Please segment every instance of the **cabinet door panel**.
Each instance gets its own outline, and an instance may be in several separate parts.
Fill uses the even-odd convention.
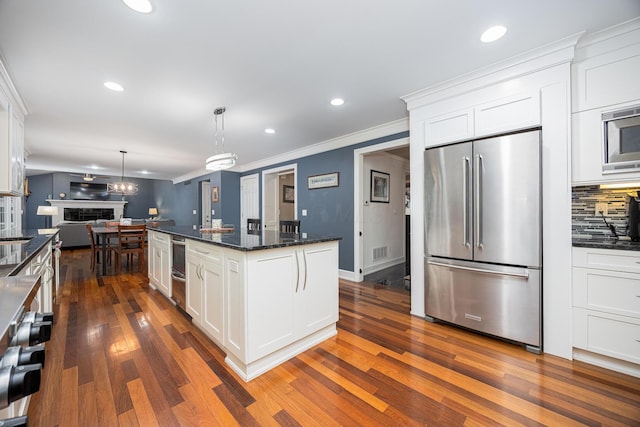
[[[425,148],[445,143],[471,138],[474,134],[474,126],[473,109],[464,109],[466,110],[456,111],[440,116],[431,118],[425,122]]]
[[[299,333],[304,336],[337,321],[338,317],[338,257],[337,244],[332,244],[328,247],[324,247],[308,250],[300,250],[301,280],[295,307],[297,322],[300,328]]]
[[[295,290],[296,284],[301,285],[298,281],[298,268],[294,254],[291,250],[272,252],[268,251],[253,258],[249,265],[249,285],[247,315],[249,319],[248,330],[248,361],[253,361],[285,346],[293,340],[295,328],[293,309]]]
[[[199,257],[194,256],[187,252],[186,259],[186,278],[187,282],[186,287],[186,310],[188,314],[192,316],[192,320],[196,323],[201,324],[202,318],[203,289],[202,280],[199,275],[199,272],[201,261]]]
[[[202,271],[205,299],[203,322],[203,326],[209,333],[219,344],[223,344],[223,324],[224,320],[223,301],[224,296],[223,291],[223,282],[222,265],[218,263],[212,262],[207,260],[203,265]]]

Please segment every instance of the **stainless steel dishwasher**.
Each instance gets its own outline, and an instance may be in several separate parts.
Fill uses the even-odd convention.
[[[172,290],[171,297],[178,307],[186,312],[186,285],[185,252],[185,240],[183,237],[172,235],[172,267],[171,271],[172,285]]]

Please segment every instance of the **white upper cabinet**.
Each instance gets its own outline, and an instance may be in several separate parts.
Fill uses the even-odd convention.
[[[11,91],[13,87],[4,68],[0,62],[0,195],[19,196],[23,195],[24,179],[24,111],[17,95]]]
[[[520,93],[476,106],[474,111],[475,123],[475,132],[474,137],[479,137],[535,126],[540,124],[540,108],[539,93],[537,90],[526,93]]]
[[[536,88],[522,88],[527,84],[521,79],[514,79],[494,86],[487,91],[488,97],[469,97],[465,99],[469,104],[466,108],[458,109],[442,114],[450,106],[446,102],[429,107],[422,113],[424,126],[424,144],[425,148],[513,131],[537,126],[541,124],[540,105],[540,91]]]
[[[474,137],[474,110],[470,108],[437,116],[426,120],[424,125],[425,137],[425,142],[427,146],[434,146],[455,141],[468,139]]]
[[[638,81],[640,74],[640,18],[597,34],[580,41],[572,67],[572,184],[577,185],[616,181],[636,181],[640,179],[640,172],[628,172],[602,173],[603,151],[603,138],[602,113],[613,111],[634,105],[640,104],[640,85]]]

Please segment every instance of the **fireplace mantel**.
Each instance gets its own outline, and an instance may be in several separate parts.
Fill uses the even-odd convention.
[[[91,208],[114,209],[114,219],[118,219],[122,217],[124,212],[124,207],[127,201],[110,201],[82,200],[71,200],[47,199],[51,206],[59,207],[57,215],[52,216],[52,224],[56,225],[64,220],[64,208]]]

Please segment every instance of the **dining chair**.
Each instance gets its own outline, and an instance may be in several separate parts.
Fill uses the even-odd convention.
[[[95,234],[93,232],[93,228],[90,224],[86,224],[86,228],[87,228],[90,245],[92,253],[90,267],[91,271],[94,271],[97,260],[99,263],[99,256],[101,251],[96,240]],[[107,247],[107,262],[111,261],[111,252],[113,252],[115,248],[109,244]],[[104,260],[101,262],[105,262]]]
[[[261,230],[261,219],[257,218],[248,218],[247,221],[247,233],[250,234],[259,234]]]
[[[281,235],[298,235],[300,232],[300,220],[280,220],[279,222],[280,230]]]
[[[117,257],[116,263],[118,267],[118,271],[122,272],[122,256],[126,255],[128,264],[132,263],[132,255],[138,254],[138,262],[140,270],[143,271],[145,267],[144,261],[145,257],[146,224],[132,225],[122,225],[118,224],[118,248],[116,249]]]

